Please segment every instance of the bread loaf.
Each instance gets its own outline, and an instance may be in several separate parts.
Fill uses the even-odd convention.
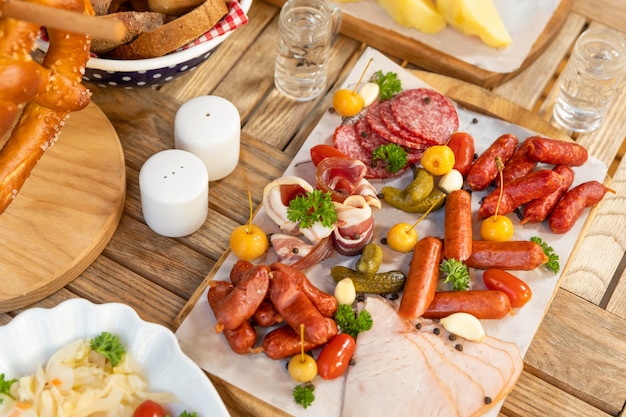
[[[165,23],[165,15],[160,13],[146,12],[124,11],[97,17],[100,19],[113,19],[123,22],[126,28],[126,36],[121,41],[114,41],[109,39],[99,38],[93,38],[91,46],[91,52],[100,55],[104,55],[121,45],[127,44],[135,39],[140,35],[144,33],[154,31]]]
[[[182,16],[163,25],[156,30],[139,35],[135,40],[128,44],[120,46],[111,52],[110,57],[122,59],[141,59],[161,56],[173,51],[197,38],[210,29],[228,13],[228,6],[224,0],[206,0],[203,4]]]

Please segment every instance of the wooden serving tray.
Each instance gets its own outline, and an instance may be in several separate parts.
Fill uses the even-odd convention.
[[[519,68],[513,72],[504,73],[488,71],[451,56],[417,40],[391,30],[383,28],[349,14],[342,15],[341,33],[365,43],[369,46],[386,53],[406,60],[417,66],[426,70],[460,79],[485,88],[491,88],[499,85],[512,78],[532,64],[538,56],[542,54],[559,32],[567,17],[572,7],[574,0],[561,0],[543,31],[538,37]],[[280,8],[287,0],[263,0]]]
[[[448,77],[423,71],[411,70],[412,73],[466,109],[470,110],[509,122],[531,130],[543,135],[563,140],[572,140],[567,135],[536,115],[514,103],[485,89],[472,84]],[[248,414],[265,417],[288,415],[251,394],[213,374],[208,373],[230,410],[241,410],[243,414]],[[200,300],[210,281],[214,278],[230,255],[228,250],[216,264],[212,270],[205,278],[180,312],[175,321],[176,328],[180,327]],[[583,229],[582,234],[595,214],[591,212]],[[579,240],[573,248],[571,259],[577,251]],[[561,278],[564,274],[568,265],[562,265]],[[550,297],[550,301],[554,295],[555,291]]]
[[[59,137],[58,142],[44,154],[15,200],[0,217],[0,274],[2,281],[0,288],[0,313],[14,310],[36,302],[64,287],[86,269],[101,252],[112,236],[120,220],[125,200],[125,162],[122,148],[115,130],[105,114],[92,102],[86,109],[71,114]]]

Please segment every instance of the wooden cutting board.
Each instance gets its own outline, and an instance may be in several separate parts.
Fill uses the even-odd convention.
[[[123,209],[125,197],[125,164],[123,152],[117,133],[105,114],[92,102],[85,110],[71,114],[56,144],[47,151],[37,165],[16,199],[0,217],[0,313],[14,310],[38,301],[59,290],[83,272],[102,251],[112,236],[119,222]]]
[[[572,7],[574,0],[561,0],[545,27],[538,37],[518,69],[512,72],[502,73],[485,70],[455,57],[451,56],[413,38],[404,35],[390,29],[383,28],[351,15],[343,14],[340,32],[390,55],[400,57],[423,69],[455,78],[486,88],[491,88],[499,85],[512,78],[532,64],[545,50],[560,31]],[[287,0],[263,0],[280,8]]]

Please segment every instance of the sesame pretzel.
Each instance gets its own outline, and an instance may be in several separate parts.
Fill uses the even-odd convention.
[[[34,61],[31,55],[40,28],[37,24],[0,16],[0,139],[7,135],[21,110],[21,114],[6,143],[0,152],[0,215],[9,206],[44,153],[56,140],[65,121],[71,112],[85,108],[90,103],[90,91],[80,83],[89,56],[90,36],[48,28],[49,47],[41,65]],[[86,14],[94,14],[89,0],[24,0]]]

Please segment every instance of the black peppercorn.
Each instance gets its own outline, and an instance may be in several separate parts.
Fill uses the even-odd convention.
[[[491,404],[492,400],[491,397],[486,396],[484,400],[485,404]]]
[[[456,344],[455,347],[456,350],[459,351],[463,351],[463,346],[460,344]]]
[[[441,333],[441,329],[437,327],[436,326],[433,330],[433,332],[435,335],[439,335]]]

